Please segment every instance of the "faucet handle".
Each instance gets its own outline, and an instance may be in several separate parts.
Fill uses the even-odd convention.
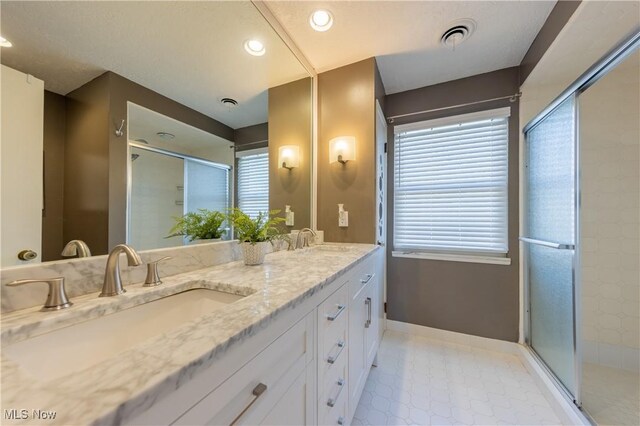
[[[147,263],[147,274],[143,287],[153,287],[162,284],[159,274],[158,269],[158,263],[172,258],[170,256],[166,256]]]
[[[44,305],[41,309],[41,311],[49,311],[65,309],[73,305],[69,300],[66,294],[64,284],[64,277],[56,277],[58,278],[42,279],[24,279],[11,281],[5,285],[10,286],[18,286],[33,283],[47,283],[49,286],[48,296]]]

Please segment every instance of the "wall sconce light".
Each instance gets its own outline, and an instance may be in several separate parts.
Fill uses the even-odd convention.
[[[347,161],[356,159],[355,145],[356,139],[354,136],[340,136],[330,140],[330,151],[329,153],[330,163],[339,162],[345,165]]]
[[[279,168],[285,168],[289,170],[299,166],[299,146],[293,145],[287,145],[279,147],[279,159],[278,157]]]

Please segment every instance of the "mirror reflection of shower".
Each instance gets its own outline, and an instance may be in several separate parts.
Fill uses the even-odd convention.
[[[167,237],[178,216],[201,209],[225,211],[232,205],[233,181],[231,170],[234,163],[234,151],[229,149],[230,141],[147,109],[130,103],[129,108],[129,140],[130,160],[129,165],[127,218],[128,222],[127,242],[139,249],[147,249],[178,246],[192,243],[189,239],[179,236]],[[169,134],[173,137],[162,136]]]
[[[138,153],[132,153],[131,156],[131,161],[133,161],[137,160],[140,156],[140,154]],[[146,139],[139,138],[134,140],[136,141],[134,142],[142,143],[148,145],[148,141],[144,140]]]

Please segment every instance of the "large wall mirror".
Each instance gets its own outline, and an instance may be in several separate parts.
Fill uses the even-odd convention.
[[[253,215],[269,209],[285,210],[287,204],[295,213],[294,230],[311,225],[312,77],[251,2],[44,2],[3,1],[0,5],[2,34],[12,45],[1,50],[2,257],[0,267],[63,259],[85,254],[82,250],[64,250],[70,240],[83,240],[92,255],[104,255],[116,244],[127,243],[140,250],[192,244],[191,237],[169,235],[177,217],[203,209],[223,212],[236,205]]]

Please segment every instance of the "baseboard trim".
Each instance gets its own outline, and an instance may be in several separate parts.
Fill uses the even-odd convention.
[[[590,422],[572,402],[568,400],[534,358],[527,347],[519,343],[476,336],[391,320],[387,319],[385,329],[425,337],[448,342],[470,346],[476,348],[497,352],[511,354],[518,357],[531,375],[556,414],[564,425],[570,425],[591,426]]]
[[[454,343],[463,344],[477,348],[498,352],[514,354],[518,354],[518,343],[482,337],[424,326],[386,319],[386,328],[390,330],[416,335]]]

